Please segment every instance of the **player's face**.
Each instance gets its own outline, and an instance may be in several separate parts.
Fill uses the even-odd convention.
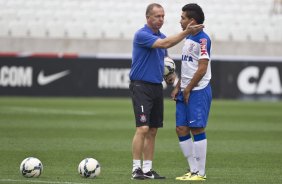
[[[164,18],[165,14],[163,8],[156,7],[155,6],[152,10],[151,14],[147,17],[147,20],[148,26],[152,28],[154,32],[157,32],[162,26],[164,22]]]
[[[191,19],[186,16],[186,12],[182,12],[181,17],[180,23],[183,30],[185,30],[188,24],[193,21],[192,17]]]

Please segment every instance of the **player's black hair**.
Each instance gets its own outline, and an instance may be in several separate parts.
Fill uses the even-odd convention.
[[[202,9],[199,5],[194,3],[189,3],[191,4],[188,4],[184,6],[183,5],[182,11],[186,13],[186,15],[188,18],[192,18],[196,20],[195,21],[199,24],[203,24],[205,19],[204,13]]]

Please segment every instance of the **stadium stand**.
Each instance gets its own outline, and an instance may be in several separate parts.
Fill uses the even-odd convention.
[[[152,2],[159,2],[164,6],[166,13],[165,22],[162,31],[168,35],[181,31],[179,23],[181,8],[184,4],[181,0],[154,1],[148,0],[141,1],[123,0],[22,0],[0,0],[0,52],[5,52],[9,51],[14,52],[77,52],[90,54],[101,53],[131,53],[131,42],[135,31],[145,23],[145,18],[144,14],[146,6]],[[201,5],[205,12],[206,16],[206,31],[210,34],[214,44],[213,48],[215,55],[255,55],[282,56],[281,50],[282,46],[282,20],[281,1],[273,0],[200,0],[194,1]],[[169,50],[173,54],[178,54],[181,44]],[[123,48],[119,48],[122,42]]]

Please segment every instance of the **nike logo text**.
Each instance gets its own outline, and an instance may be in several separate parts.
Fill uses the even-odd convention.
[[[40,71],[39,75],[38,76],[37,81],[39,85],[43,86],[48,84],[65,76],[69,74],[71,72],[68,70],[67,70],[57,73],[46,76],[44,75],[44,71]]]

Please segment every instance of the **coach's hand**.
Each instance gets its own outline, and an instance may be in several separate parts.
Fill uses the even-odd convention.
[[[179,87],[176,86],[171,93],[171,96],[172,100],[176,101],[177,100],[177,96],[179,91]]]
[[[192,34],[192,35],[200,31],[204,28],[204,25],[202,24],[193,25],[194,23],[194,21],[193,21],[191,22],[187,25],[187,26],[185,30],[187,33],[188,34]]]
[[[169,74],[167,77],[166,75],[165,81],[166,83],[172,85],[174,82],[176,78],[176,74],[174,73]]]

